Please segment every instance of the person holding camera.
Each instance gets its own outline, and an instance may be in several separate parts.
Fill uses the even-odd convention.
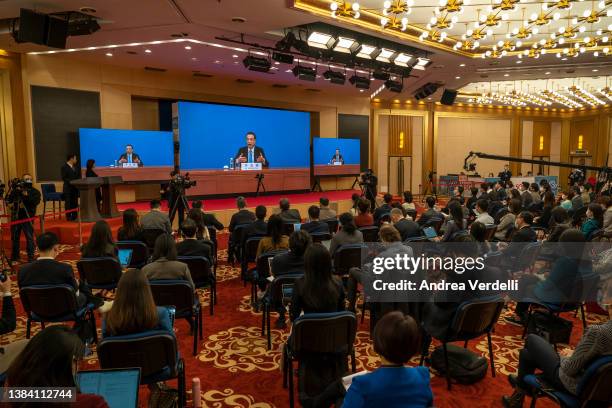
[[[11,212],[11,218],[12,222],[21,221],[21,222],[11,226],[12,253],[11,258],[12,263],[20,261],[20,241],[21,231],[25,235],[28,261],[29,262],[33,261],[35,248],[33,221],[23,221],[35,216],[37,207],[41,200],[41,194],[37,189],[33,187],[33,179],[31,175],[27,173],[20,179],[15,179],[10,182],[10,190],[7,195],[6,201],[9,205]]]
[[[169,214],[170,223],[172,224],[175,216],[178,212],[178,216],[179,228],[183,224],[185,212],[189,210],[188,202],[185,197],[185,190],[195,185],[195,181],[191,181],[188,172],[185,176],[181,175],[180,170],[176,169],[170,173],[171,179],[163,193],[165,192],[167,196],[169,209]]]
[[[371,169],[369,169],[362,173],[360,179],[360,184],[362,188],[365,198],[369,200],[371,204],[371,211],[373,212],[376,207],[377,183],[377,178]]]
[[[511,174],[510,166],[507,164],[504,165],[504,170],[498,174],[499,181],[503,183],[503,187],[506,188],[512,177],[512,172]]]

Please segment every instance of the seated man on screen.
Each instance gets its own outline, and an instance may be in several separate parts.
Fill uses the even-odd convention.
[[[261,163],[263,167],[268,167],[269,163],[265,155],[264,150],[260,147],[256,146],[256,136],[254,132],[249,131],[246,135],[246,139],[247,145],[239,149],[234,159],[237,166],[240,166],[241,163]]]
[[[340,153],[340,149],[336,149],[334,155],[330,161],[330,165],[331,163],[332,165],[338,162],[342,164],[344,164],[344,160],[342,155]]]
[[[138,164],[138,167],[142,167],[143,163],[140,158],[139,155],[133,152],[133,146],[129,143],[126,147],[125,153],[123,153],[120,157],[118,161],[120,164],[127,163],[134,163]]]

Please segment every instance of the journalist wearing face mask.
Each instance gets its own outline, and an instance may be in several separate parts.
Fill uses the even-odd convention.
[[[33,261],[35,248],[34,241],[34,234],[33,221],[26,221],[36,216],[36,211],[41,199],[41,194],[37,189],[33,187],[33,178],[29,173],[25,173],[21,179],[17,178],[10,181],[8,191],[5,200],[9,207],[12,222],[11,229],[12,251],[11,262],[20,262],[20,238],[22,231],[25,236],[28,262]]]

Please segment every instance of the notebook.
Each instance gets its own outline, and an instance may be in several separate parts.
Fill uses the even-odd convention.
[[[125,268],[129,266],[130,264],[133,251],[132,249],[119,249],[118,251],[118,255],[119,261],[122,267]]]
[[[82,393],[93,394],[101,396],[104,398],[110,408],[134,408],[138,407],[138,393],[140,381],[140,368],[127,368],[123,369],[112,369],[85,371],[78,371],[76,379]]]
[[[437,234],[434,228],[432,227],[427,227],[423,229],[423,231],[425,235],[428,239],[432,239],[437,237]]]

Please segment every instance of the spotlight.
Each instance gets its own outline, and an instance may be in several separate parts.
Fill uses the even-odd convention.
[[[403,82],[398,81],[394,81],[390,79],[386,81],[384,85],[388,90],[392,92],[401,93],[403,89]]]
[[[310,34],[307,41],[308,45],[313,47],[325,49],[329,49],[333,46],[336,41],[331,35],[323,33],[317,32],[315,31]]]
[[[317,73],[315,68],[297,65],[292,69],[293,74],[298,78],[298,79],[308,81],[315,81]]]
[[[396,54],[395,51],[383,48],[382,47],[379,54],[376,58],[377,61],[388,63],[392,63],[391,62],[392,57]]]
[[[361,89],[369,89],[370,87],[370,79],[366,77],[362,77],[355,75],[348,79],[350,83],[356,86],[356,88]]]
[[[285,52],[290,51],[291,48],[294,44],[296,40],[295,34],[292,32],[288,32],[285,36],[284,38],[277,42],[275,47],[280,50]]]
[[[372,75],[374,79],[379,80],[386,81],[390,79],[390,75],[388,72],[380,71],[376,70],[378,71],[374,71]]]
[[[271,69],[271,64],[270,59],[251,55],[244,58],[243,63],[246,68],[252,71],[263,72],[267,72]]]
[[[293,64],[294,58],[293,54],[289,54],[277,51],[273,51],[272,58],[275,62],[276,61],[287,64]]]
[[[432,83],[430,82],[415,91],[414,94],[415,99],[418,100],[424,99],[436,92],[439,86],[438,84]]]
[[[344,85],[346,80],[346,77],[344,73],[336,71],[332,71],[331,69],[324,72],[323,75],[324,78],[329,80],[331,83],[340,85]]]
[[[413,68],[416,69],[421,70],[425,70],[425,68],[432,62],[429,60],[430,59],[418,57],[420,58],[417,58],[417,63],[415,64]]]
[[[365,44],[361,44],[360,48],[358,50],[357,57],[365,59],[375,59],[381,51],[377,51],[377,48],[373,46]]]
[[[343,37],[339,37],[333,47],[333,50],[339,52],[353,54],[357,51],[359,47],[359,43],[357,43],[354,39]]]

